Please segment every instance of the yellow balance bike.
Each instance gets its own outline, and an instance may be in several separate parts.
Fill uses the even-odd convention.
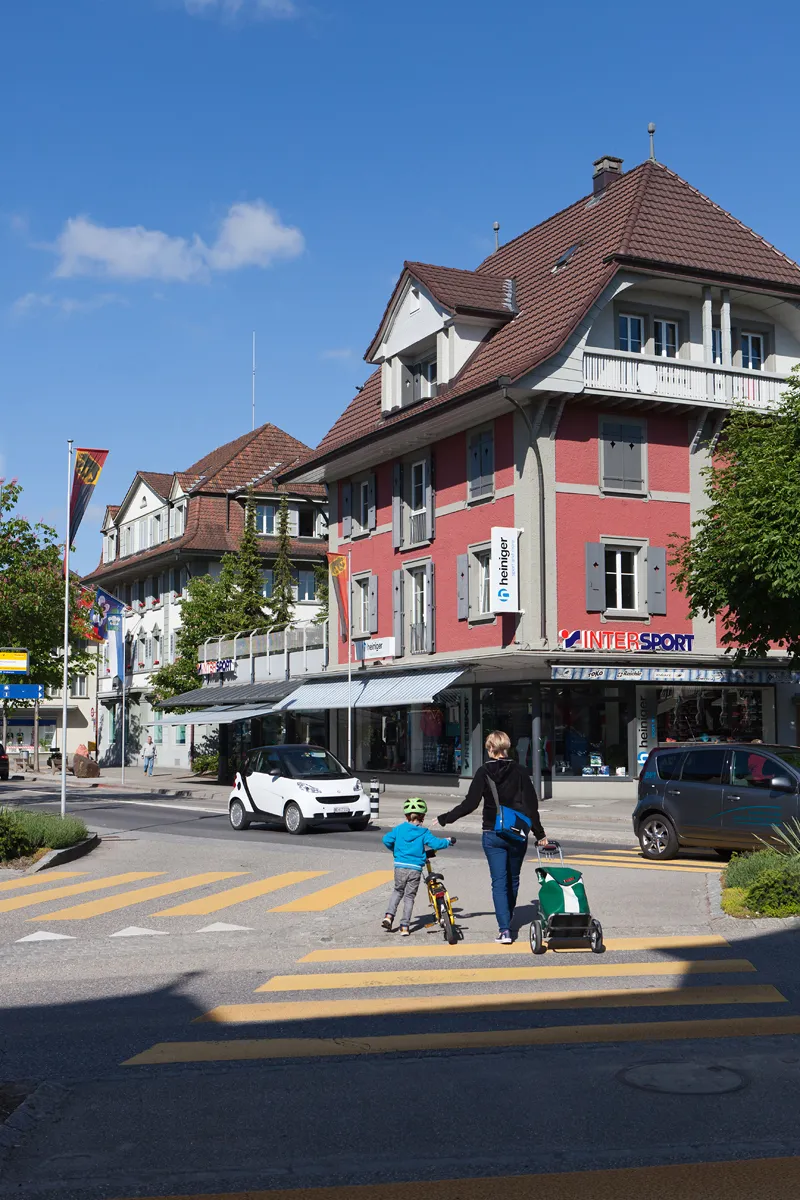
[[[463,936],[456,925],[453,913],[452,904],[459,897],[449,895],[444,883],[444,877],[441,873],[432,871],[431,861],[436,855],[436,851],[428,849],[426,853],[425,876],[428,898],[434,913],[436,921],[443,931],[447,943],[452,945],[457,943]],[[455,844],[456,838],[451,838],[451,844]],[[434,927],[427,932],[436,932]]]

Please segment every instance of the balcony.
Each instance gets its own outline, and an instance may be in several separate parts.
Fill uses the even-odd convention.
[[[421,511],[411,511],[409,518],[409,544],[414,545],[427,541],[427,514],[425,510]]]
[[[584,386],[587,390],[636,395],[653,396],[692,403],[725,405],[740,404],[757,409],[768,409],[775,406],[786,383],[785,377],[758,372],[738,370],[674,359],[654,358],[614,351],[587,351],[583,355]]]
[[[429,648],[427,642],[427,627],[423,620],[418,622],[412,622],[410,628],[410,648],[412,654],[420,654],[429,652]]]

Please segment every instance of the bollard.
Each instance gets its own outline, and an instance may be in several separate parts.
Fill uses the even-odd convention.
[[[378,779],[370,779],[370,816],[373,821],[377,821],[379,814],[379,805],[380,787]]]

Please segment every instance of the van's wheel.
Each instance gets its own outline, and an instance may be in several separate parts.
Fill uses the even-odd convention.
[[[543,926],[541,921],[537,918],[531,922],[529,934],[531,949],[534,954],[541,954],[545,952],[543,933]]]
[[[287,832],[294,835],[304,834],[309,826],[299,806],[295,802],[291,802],[286,805],[284,812],[284,825]]]
[[[592,919],[590,926],[590,945],[592,953],[600,954],[605,952],[605,946],[603,940],[602,926],[598,920]]]
[[[229,807],[229,817],[230,823],[234,830],[238,831],[245,830],[250,826],[250,819],[241,801],[234,798]]]
[[[669,819],[658,813],[654,813],[645,818],[640,826],[638,835],[641,849],[644,856],[652,860],[663,860],[677,857],[679,846],[678,839],[674,827]]]

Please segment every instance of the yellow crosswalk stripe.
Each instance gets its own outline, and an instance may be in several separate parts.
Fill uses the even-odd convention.
[[[599,856],[592,858],[575,856],[565,860],[564,866],[597,866],[606,868],[644,870],[659,872],[708,873],[718,873],[724,869],[724,863],[714,867],[687,866],[669,863],[643,861],[638,863],[619,860],[603,859]]]
[[[314,950],[299,959],[298,963],[360,961],[423,958],[450,958],[495,956],[502,957],[530,955],[531,949],[526,936],[510,946],[499,945],[495,942],[479,943],[460,942],[452,947],[443,942],[432,945],[422,944],[393,943],[375,947],[353,947]],[[693,948],[726,948],[729,944],[726,939],[718,935],[678,935],[670,936],[604,938],[607,951],[664,951]],[[563,953],[587,953],[582,949],[574,951],[559,951],[559,955]]]
[[[682,960],[647,962],[631,962],[597,965],[508,967],[504,968],[466,968],[322,973],[318,974],[277,975],[257,988],[256,992],[304,991],[438,985],[554,979],[605,978],[628,976],[650,976],[745,973],[755,972],[756,968],[746,959],[717,959],[713,960]]]
[[[0,900],[0,912],[12,911],[66,897],[112,887],[162,875],[164,872],[145,871],[143,872],[130,872],[87,881],[82,883],[61,886],[36,893]]]
[[[671,866],[697,870],[705,868],[721,871],[728,865],[721,860],[716,860],[685,858],[670,859],[665,862],[646,858],[640,854],[625,855],[608,853],[597,855],[582,851],[577,857],[587,860],[606,862],[634,863],[640,866],[650,867],[655,866]]]
[[[317,912],[326,910],[391,882],[395,876],[392,870],[381,870],[367,873],[314,892],[309,895],[269,910],[273,912]]]
[[[426,1186],[441,1200],[537,1200],[544,1195],[549,1200],[672,1200],[676,1197],[694,1196],[710,1200],[750,1200],[759,1195],[769,1196],[771,1200],[795,1200],[800,1193],[800,1157],[787,1157],[594,1170],[441,1180]],[[207,1195],[203,1200],[417,1200],[425,1185],[411,1181],[374,1184],[275,1190]],[[145,1200],[189,1200],[185,1195],[166,1197],[150,1197]]]
[[[17,880],[12,880],[0,882],[0,891],[5,891],[50,883],[49,882],[54,879],[61,879],[85,876],[88,872],[64,871],[57,871],[48,871],[46,876],[41,874],[37,874],[33,876]]]
[[[240,1061],[288,1058],[324,1057],[390,1053],[447,1051],[571,1044],[628,1043],[652,1041],[670,1041],[715,1038],[740,1038],[800,1034],[800,1016],[678,1020],[634,1023],[550,1026],[534,1028],[378,1036],[370,1035],[346,1038],[233,1039],[159,1043],[126,1061],[123,1065],[161,1065],[170,1063]]]
[[[28,918],[38,920],[68,920],[85,919],[107,913],[172,894],[245,874],[247,872],[210,872],[191,876],[161,884],[126,892],[43,914],[36,918]]]
[[[680,986],[662,988],[585,990],[536,993],[506,993],[445,996],[402,997],[292,1002],[247,1003],[222,1005],[195,1019],[195,1023],[240,1024],[376,1016],[439,1013],[523,1011],[544,1011],[564,1009],[614,1008],[787,1003],[786,999],[773,985],[713,985],[687,988]]]
[[[207,915],[243,902],[328,873],[324,871],[292,871],[265,879],[246,884],[217,893],[209,897],[202,898],[156,912],[150,915],[156,917],[192,915]]]

